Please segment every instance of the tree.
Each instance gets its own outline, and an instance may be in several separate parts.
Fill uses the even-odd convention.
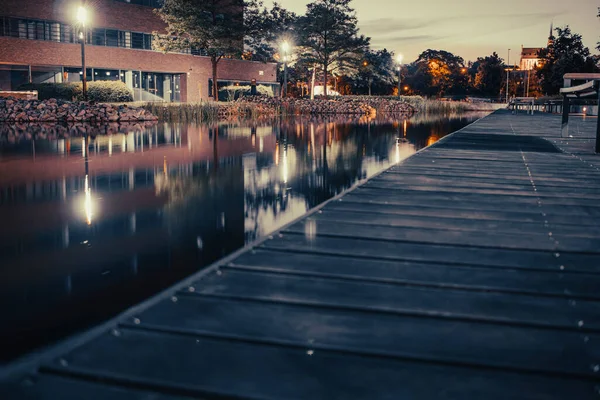
[[[463,58],[446,51],[429,49],[420,54],[415,62],[408,67],[408,73],[407,82],[414,92],[429,96],[433,95],[442,96],[446,94],[465,94],[468,86],[468,72],[465,66]]]
[[[315,0],[307,6],[307,12],[299,21],[299,28],[300,44],[304,47],[301,57],[310,63],[319,65],[323,68],[324,82],[324,94],[327,98],[327,85],[329,73],[337,71],[341,74],[355,71],[359,64],[363,53],[367,49],[370,39],[358,34],[357,19],[354,11],[349,5],[352,0]]]
[[[541,61],[541,65],[537,72],[537,76],[540,78],[542,90],[547,94],[557,94],[563,85],[563,76],[567,73],[590,72],[595,72],[597,69],[594,58],[590,56],[590,52],[588,48],[584,46],[581,35],[572,33],[568,25],[564,28],[556,27],[557,36],[549,45],[546,49],[542,49],[539,54]]]
[[[597,41],[597,46],[596,48],[599,52],[600,50],[600,40],[598,43]],[[600,7],[598,7],[598,13],[597,17],[600,18]]]
[[[218,63],[224,57],[232,57],[241,56],[243,49],[243,41],[247,26],[251,25],[244,17],[244,9],[245,3],[241,0],[164,0],[163,7],[155,11],[167,25],[167,34],[154,33],[153,48],[167,52],[194,49],[201,49],[210,57],[212,69],[212,78],[213,84],[212,91],[214,99],[218,102]]]
[[[264,7],[262,2],[254,0],[246,3],[246,7],[244,13],[244,18],[246,22],[245,39],[244,44],[252,59],[266,62],[275,61],[280,61],[280,57],[278,57],[279,47],[284,39],[293,44],[297,40],[297,33],[295,30],[297,24],[298,18],[296,14],[285,9],[277,3],[273,3],[271,10]]]
[[[492,55],[484,57],[479,57],[473,66],[476,70],[473,86],[476,91],[483,96],[494,97],[499,95],[505,81],[505,70],[504,60],[498,56],[498,55],[495,51]]]
[[[375,51],[369,50],[365,53],[362,65],[355,77],[354,81],[354,85],[357,91],[361,93],[376,94],[383,94],[388,95],[392,93],[396,83],[396,76],[397,76],[395,63],[393,58],[393,54],[385,50]]]

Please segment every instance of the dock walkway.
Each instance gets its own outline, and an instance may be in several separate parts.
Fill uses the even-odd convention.
[[[158,399],[189,398],[317,399],[600,399],[600,157],[592,153],[596,119],[573,118],[570,138],[560,138],[560,117],[542,114],[517,116],[500,110],[398,164],[255,245],[237,253],[101,327],[4,371],[4,399]]]

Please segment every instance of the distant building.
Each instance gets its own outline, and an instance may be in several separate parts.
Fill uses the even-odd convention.
[[[543,48],[528,48],[522,47],[520,60],[519,67],[520,70],[532,70],[540,63],[540,59],[538,55]]]
[[[89,0],[90,20],[86,37],[86,74],[89,81],[121,80],[132,90],[135,100],[152,101],[194,102],[208,100],[211,95],[212,73],[210,59],[201,49],[191,48],[185,51],[164,54],[152,49],[153,31],[164,32],[167,27],[153,9],[162,5],[161,0]],[[23,83],[49,83],[78,82],[82,81],[81,50],[77,32],[79,28],[74,25],[75,13],[80,2],[76,0],[0,0],[0,90],[18,90]],[[254,80],[260,85],[267,86],[278,92],[277,64],[225,58],[219,62],[218,81],[220,87],[232,85],[249,85]]]
[[[539,56],[539,52],[545,49],[541,47],[539,48],[526,48],[522,46],[521,55],[519,66],[519,69],[524,71],[529,70],[533,70],[536,66],[541,64]],[[551,23],[550,31],[548,39],[547,46],[549,46],[553,44],[555,38],[553,35],[553,26]]]

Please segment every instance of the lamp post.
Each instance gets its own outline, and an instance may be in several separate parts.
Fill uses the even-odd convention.
[[[509,47],[508,51],[507,68],[507,74],[506,93],[506,101],[508,105],[509,103],[509,87],[510,61],[510,53],[511,49]]]
[[[81,26],[81,30],[79,34],[81,45],[82,70],[83,88],[83,95],[84,101],[87,101],[87,78],[85,58],[85,49],[86,27],[86,23],[88,18],[87,11],[84,5],[80,5],[77,11],[77,21]]]
[[[287,70],[288,56],[290,48],[289,42],[285,41],[281,44],[282,54],[283,52],[284,66],[284,80],[283,97],[287,97],[287,75],[288,71]]]
[[[403,58],[403,56],[402,54],[398,54],[396,58],[397,64],[398,64],[397,69],[398,74],[397,91],[398,92],[397,95],[399,99],[401,95],[401,70]]]

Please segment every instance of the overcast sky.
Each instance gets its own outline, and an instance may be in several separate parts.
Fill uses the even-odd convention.
[[[597,9],[600,5],[600,0],[504,0],[500,1],[486,0],[353,0],[352,4],[356,11],[362,33],[371,37],[372,47],[376,49],[386,48],[403,54],[406,62],[413,62],[423,50],[429,49],[446,50],[461,56],[467,61],[496,52],[506,59],[509,47],[511,50],[511,64],[520,52],[521,45],[528,47],[541,47],[546,45],[551,23],[557,26],[569,25],[573,31],[582,35],[584,42],[593,52],[600,35],[600,21],[597,17]],[[278,0],[280,4],[290,10],[300,14],[304,14],[307,0]]]

